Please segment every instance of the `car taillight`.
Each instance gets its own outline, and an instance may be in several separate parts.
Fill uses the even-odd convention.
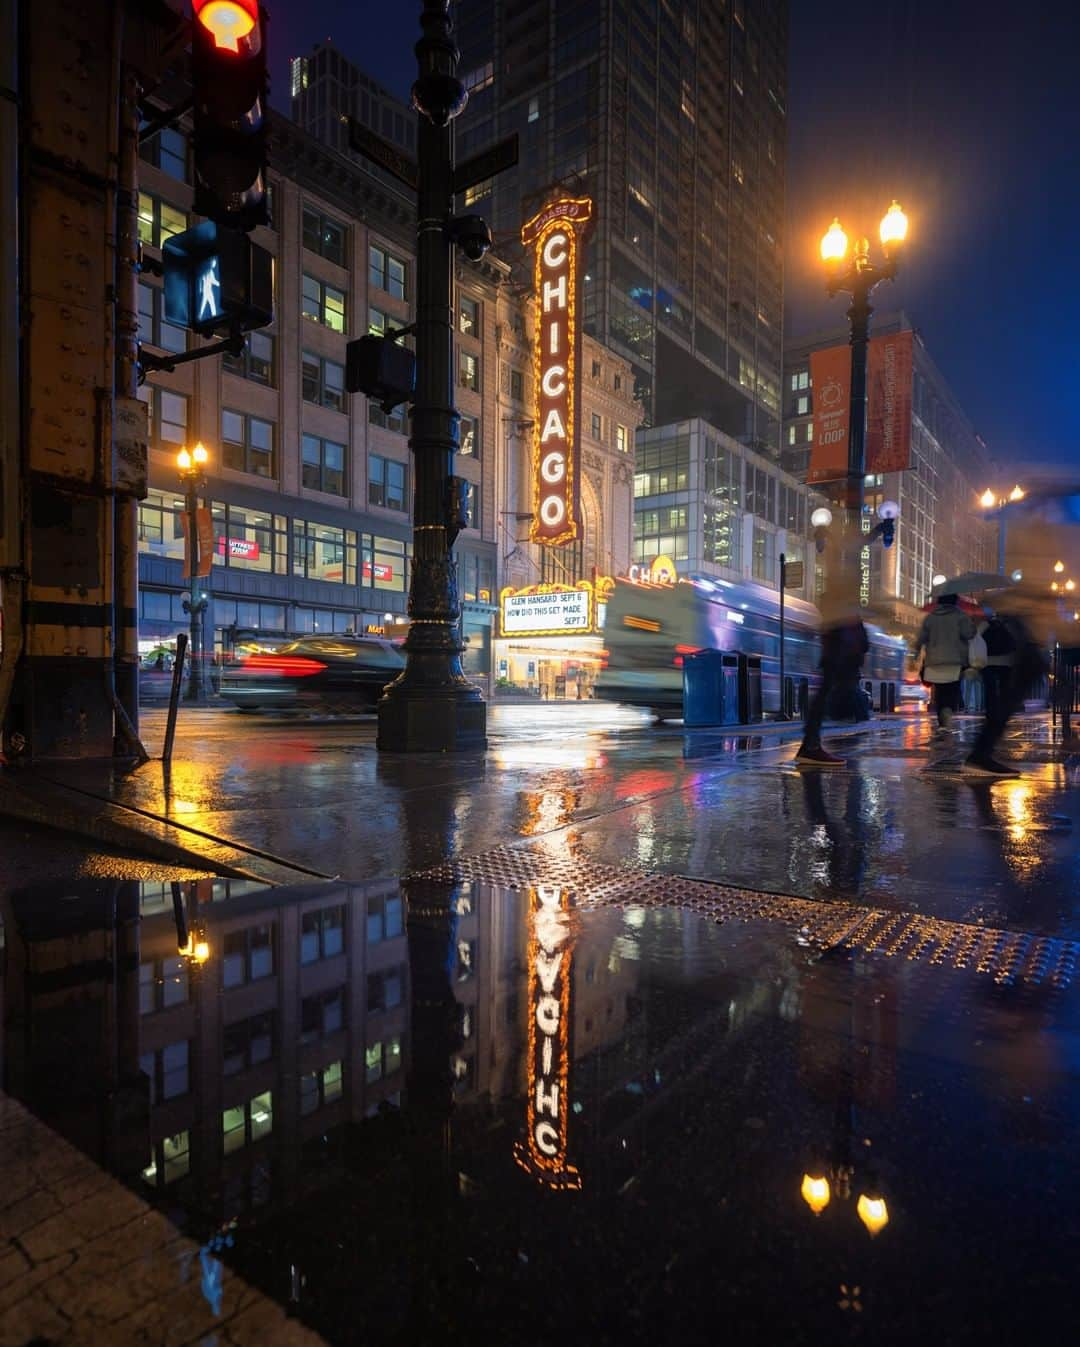
[[[302,677],[314,675],[326,669],[327,665],[319,661],[305,657],[267,654],[253,654],[243,661],[241,667],[248,670],[283,676]]]
[[[682,668],[684,663],[684,656],[698,653],[704,648],[692,645],[677,644],[675,648],[676,652],[673,663],[676,668]]]
[[[610,652],[606,650],[601,650],[599,653],[599,661],[601,670],[607,669],[609,664]]]

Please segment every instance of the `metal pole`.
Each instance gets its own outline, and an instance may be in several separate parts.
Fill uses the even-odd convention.
[[[386,690],[378,706],[378,749],[391,752],[476,750],[486,747],[486,706],[478,689],[467,681],[461,666],[460,602],[452,548],[458,526],[450,520],[450,482],[459,434],[459,415],[454,404],[453,337],[453,245],[446,230],[453,211],[453,141],[450,123],[465,105],[465,89],[457,75],[459,54],[450,34],[449,0],[425,0],[421,21],[423,35],[416,45],[418,76],[412,92],[418,116],[418,217],[416,323],[416,388],[410,444],[414,463],[414,539],[408,606],[411,624],[404,646],[407,666]]]
[[[851,331],[851,384],[850,388],[848,462],[845,490],[845,500],[843,566],[858,596],[859,570],[863,544],[862,523],[865,475],[865,443],[867,408],[867,366],[870,319],[873,310],[869,297],[871,288],[877,278],[873,270],[860,268],[860,258],[857,254],[853,277],[851,306],[848,311]]]
[[[185,481],[188,522],[190,570],[189,585],[190,651],[191,661],[188,688],[188,700],[194,702],[202,701],[202,667],[200,634],[199,581],[198,573],[200,566],[198,529],[198,503],[195,477],[190,475]]]
[[[999,575],[1005,575],[1006,559],[1007,513],[1005,504],[999,506],[998,515],[998,554],[997,567]]]
[[[178,634],[166,729],[162,757],[163,763],[168,765],[171,759],[176,726],[178,704],[182,685],[183,669],[188,642],[188,636],[182,632]]]
[[[790,720],[790,712],[787,704],[785,670],[785,600],[786,578],[786,554],[781,553],[779,559],[779,683],[780,691],[778,720]]]

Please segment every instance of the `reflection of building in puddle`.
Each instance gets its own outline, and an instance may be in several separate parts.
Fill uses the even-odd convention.
[[[528,1028],[526,1139],[515,1144],[515,1161],[547,1187],[558,1190],[580,1189],[580,1173],[568,1162],[568,1128],[572,962],[574,941],[565,889],[540,885],[529,890],[529,915],[527,984]]]

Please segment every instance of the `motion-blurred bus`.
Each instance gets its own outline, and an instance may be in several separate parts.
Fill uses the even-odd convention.
[[[606,663],[594,686],[597,698],[650,709],[660,718],[681,718],[683,711],[683,658],[704,649],[758,656],[761,660],[763,712],[779,712],[781,703],[779,660],[779,593],[757,584],[697,577],[672,584],[654,584],[617,580],[607,604],[604,633]],[[796,598],[785,597],[785,675],[808,680],[812,691],[819,682],[819,612],[813,604]],[[861,682],[871,682],[876,700],[879,682],[903,683],[906,643],[867,623],[870,648],[863,665]]]

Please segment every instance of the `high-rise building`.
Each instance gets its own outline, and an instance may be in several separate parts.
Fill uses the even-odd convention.
[[[584,329],[632,361],[638,394],[653,424],[699,416],[753,449],[775,456],[779,450],[787,21],[787,0],[731,0],[730,5],[678,0],[459,0],[454,13],[469,103],[456,124],[459,161],[516,131],[521,151],[518,166],[470,189],[463,204],[489,215],[500,250],[512,250],[523,219],[555,187],[593,198],[595,223],[586,249]]]
[[[347,118],[351,117],[390,142],[412,154],[416,151],[416,114],[362,69],[351,62],[328,39],[315,45],[309,55],[290,58],[291,118],[322,142],[343,153],[350,154]]]
[[[910,452],[910,467],[904,471],[866,477],[866,498],[871,511],[880,500],[893,499],[901,507],[895,545],[892,549],[871,548],[868,582],[864,592],[880,612],[887,607],[894,630],[916,630],[936,574],[950,576],[969,571],[992,571],[995,567],[995,528],[977,513],[976,496],[990,478],[990,455],[931,358],[918,331],[913,334]],[[813,444],[813,386],[810,371],[811,351],[847,344],[849,334],[845,328],[836,328],[787,343],[784,366],[783,466],[797,479],[807,481]],[[914,329],[906,314],[874,315],[873,336]]]

